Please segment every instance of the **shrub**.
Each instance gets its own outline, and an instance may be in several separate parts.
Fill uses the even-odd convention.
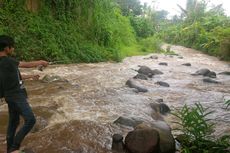
[[[191,107],[191,108],[186,105],[183,106],[181,110],[177,110],[174,114],[179,120],[178,122],[174,122],[180,126],[181,127],[175,130],[179,130],[182,134],[181,141],[180,139],[182,146],[182,152],[185,153],[221,153],[225,152],[229,149],[230,143],[230,135],[226,135],[218,139],[214,139],[213,140],[212,135],[214,124],[210,122],[210,119],[207,119],[207,116],[214,112],[208,111],[207,107],[206,109],[199,103],[195,103],[195,107]]]

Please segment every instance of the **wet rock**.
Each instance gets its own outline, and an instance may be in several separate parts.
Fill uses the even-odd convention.
[[[159,133],[160,141],[159,143],[160,153],[175,153],[175,141],[173,136],[171,130],[170,126],[164,121],[161,121],[157,120],[159,121],[155,121],[152,123],[143,123],[136,126],[135,129],[153,129],[157,131]]]
[[[153,70],[146,66],[140,66],[139,70],[137,71],[139,74],[143,74],[149,77],[150,78],[154,75],[159,75],[164,73],[160,71],[161,70],[155,69]]]
[[[150,103],[150,107],[155,111],[161,113],[163,115],[168,114],[166,113],[170,113],[171,110],[169,109],[171,108],[167,107],[169,106],[163,103]]]
[[[160,103],[163,102],[163,99],[161,98],[157,99],[156,98],[156,102]]]
[[[151,56],[147,58],[143,58],[146,59],[158,59],[158,56],[154,55]]]
[[[149,67],[145,66],[140,66],[139,70],[137,71],[138,73],[146,75],[151,78],[153,76],[152,71]]]
[[[159,65],[162,65],[167,66],[169,65],[165,62],[160,62]]]
[[[230,75],[230,72],[229,71],[225,71],[218,74],[222,75]]]
[[[157,130],[160,136],[160,147],[161,153],[175,153],[175,141],[173,135],[172,135],[170,126],[165,122],[163,121],[158,121],[160,120],[153,122],[151,126],[153,129]]]
[[[197,71],[193,74],[190,74],[196,76],[197,75],[201,75],[206,76],[212,78],[216,78],[216,73],[213,71],[208,70],[210,69],[201,69]]]
[[[119,152],[119,153],[123,151],[124,151],[124,149],[123,136],[119,134],[114,134],[112,138],[112,150],[115,151]]]
[[[183,59],[183,57],[182,56],[178,56],[179,59]]]
[[[203,82],[210,83],[218,84],[221,83],[217,81],[209,78],[205,78],[204,77]]]
[[[212,78],[216,78],[216,73],[212,71],[211,71],[207,74],[203,76],[206,76]]]
[[[127,150],[131,153],[159,153],[159,134],[156,130],[152,129],[136,129],[136,130],[129,132],[125,138],[125,145]]]
[[[42,79],[42,81],[46,83],[55,82],[68,82],[68,80],[64,79],[59,76],[55,75],[45,75]]]
[[[158,81],[154,84],[157,84],[161,86],[168,87],[169,87],[171,86],[167,83],[162,81]]]
[[[195,76],[198,75],[203,75],[204,76],[208,74],[209,72],[210,74],[210,70],[208,69],[201,69],[197,71],[193,74],[190,74]]]
[[[191,66],[191,63],[185,63],[181,65],[187,66]]]
[[[148,90],[144,87],[142,87],[132,80],[130,78],[126,83],[126,85],[130,87],[130,88],[134,88],[137,89],[138,92],[148,92]]]
[[[158,56],[154,55],[153,55],[148,58],[152,59],[158,59]]]
[[[135,79],[148,80],[148,76],[147,75],[138,73],[137,75],[133,77]]]
[[[120,117],[116,120],[113,122],[116,124],[118,124],[126,126],[133,127],[137,126],[137,125],[142,123],[143,121],[131,118],[130,120],[130,118],[126,118],[121,116],[122,117]]]
[[[152,69],[152,74],[155,75],[160,75],[164,73],[160,71],[161,70],[155,69],[153,71]]]

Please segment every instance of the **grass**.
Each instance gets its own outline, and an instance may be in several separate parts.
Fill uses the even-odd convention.
[[[125,46],[121,48],[122,52],[121,50],[121,57],[123,58],[133,56],[142,55],[146,55],[150,53],[152,53],[154,52],[150,50],[146,50],[144,51],[140,48],[142,48],[140,45],[136,44],[137,45],[129,46]]]
[[[181,152],[184,153],[222,153],[227,152],[229,151],[230,141],[230,135],[225,135],[220,138],[217,139],[213,138],[212,132],[213,132],[214,127],[214,123],[212,123],[210,119],[207,119],[207,116],[213,113],[213,111],[208,111],[208,108],[204,108],[200,103],[196,103],[194,107],[190,107],[186,105],[183,106],[182,109],[178,110],[172,114],[175,116],[180,120],[177,122],[173,122],[179,125],[179,128],[173,130],[179,130],[182,134],[183,135],[177,137],[177,138],[180,142],[182,146],[182,148]]]

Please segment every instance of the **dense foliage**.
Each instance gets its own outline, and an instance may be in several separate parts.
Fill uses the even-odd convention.
[[[174,123],[179,125],[180,128],[176,129],[179,130],[182,134],[178,136],[177,135],[177,140],[179,140],[182,146],[181,152],[184,153],[220,153],[227,152],[229,151],[230,141],[230,135],[225,135],[220,138],[216,139],[212,135],[214,124],[210,122],[210,119],[207,119],[209,114],[213,113],[212,111],[208,111],[208,109],[203,107],[200,103],[196,103],[194,107],[189,107],[186,105],[183,106],[182,109],[176,111],[174,114],[179,120],[179,121]]]
[[[12,35],[16,40],[16,51],[17,57],[24,60],[39,59],[45,59],[51,61],[63,61],[63,63],[72,62],[95,62],[112,60],[119,61],[124,57],[139,54],[144,54],[155,51],[160,51],[161,40],[174,44],[177,44],[201,50],[209,54],[221,57],[225,59],[230,59],[230,18],[225,15],[221,6],[217,6],[207,10],[207,2],[204,0],[187,0],[187,7],[183,9],[180,5],[181,11],[181,15],[171,19],[167,19],[168,12],[163,10],[157,11],[146,4],[141,4],[139,0],[18,0],[14,1],[6,0],[0,0],[0,34],[5,34]]]
[[[212,55],[218,56],[224,59],[230,59],[230,18],[225,15],[221,5],[213,7],[212,9],[207,9],[208,4],[206,1],[192,0],[187,0],[187,7],[184,9],[181,7],[182,12],[180,17],[175,17],[171,20],[166,23],[160,32],[161,38],[168,42],[173,44],[177,44],[197,49],[209,54]]]
[[[76,0],[36,0],[38,1],[23,0],[13,1],[3,0],[1,4],[0,13],[0,33],[7,34],[14,36],[16,40],[16,52],[21,59],[33,59],[44,58],[48,60],[59,60],[73,62],[94,62],[108,60],[120,60],[119,50],[121,45],[130,45],[136,42],[135,35],[129,21],[129,19],[121,15],[119,8],[110,0]],[[29,2],[34,3],[32,6]],[[32,8],[34,4],[36,8]]]

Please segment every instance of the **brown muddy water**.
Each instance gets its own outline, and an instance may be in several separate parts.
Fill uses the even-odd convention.
[[[39,71],[36,69],[21,69],[22,73],[27,74],[40,74],[41,78],[47,75],[56,75],[68,81],[41,82],[41,80],[35,81],[26,81],[26,85],[29,95],[29,101],[35,113],[38,123],[22,144],[22,148],[28,148],[36,153],[111,153],[112,135],[116,133],[122,134],[125,138],[126,133],[134,129],[128,127],[117,125],[113,123],[120,116],[137,118],[147,122],[153,122],[157,120],[157,116],[152,116],[152,108],[148,105],[158,99],[162,98],[167,105],[173,110],[181,107],[185,104],[191,106],[199,101],[204,107],[208,107],[215,112],[209,118],[216,122],[215,135],[217,137],[223,134],[230,133],[230,113],[229,109],[225,109],[224,101],[230,99],[230,75],[218,75],[218,73],[225,71],[230,71],[230,64],[226,62],[220,61],[217,58],[205,55],[197,51],[179,46],[172,46],[171,50],[175,51],[179,56],[174,55],[154,54],[143,56],[128,57],[120,63],[71,64],[69,65],[51,65],[43,71]],[[126,81],[137,74],[138,65],[144,65],[154,69],[158,69],[164,73],[163,75],[157,75],[148,80],[136,80],[141,84],[146,87],[149,91],[145,93],[136,93],[133,89],[126,86]],[[0,109],[0,153],[4,153],[6,145],[5,138],[8,117],[7,112],[7,105],[1,102]],[[220,84],[203,83],[203,76],[192,76],[191,74],[202,68],[207,68],[217,73],[216,80],[222,82]],[[170,123],[176,119],[171,115],[164,117],[166,122],[173,128],[176,126]],[[158,81],[163,81],[169,83],[170,87],[163,87],[154,83]],[[152,55],[156,55],[159,59],[147,59]],[[168,66],[159,65],[160,62],[167,62]],[[192,63],[190,67],[181,64],[188,63]]]

